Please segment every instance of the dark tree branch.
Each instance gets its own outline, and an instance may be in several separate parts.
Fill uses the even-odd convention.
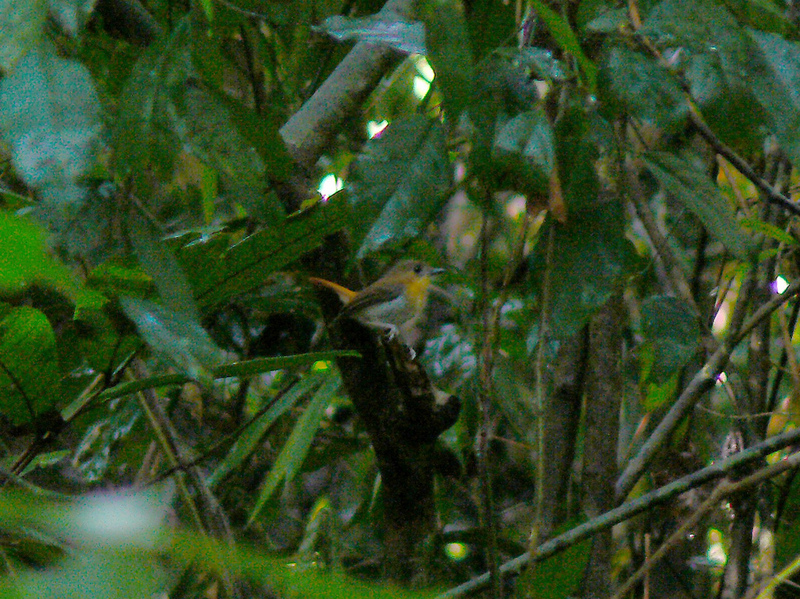
[[[415,566],[414,551],[420,540],[435,531],[435,518],[433,486],[434,466],[434,444],[440,434],[455,423],[460,407],[458,398],[435,389],[423,368],[408,355],[408,349],[398,342],[379,342],[375,332],[350,319],[335,319],[341,306],[335,294],[326,290],[317,290],[334,347],[358,350],[361,358],[339,357],[336,361],[342,376],[343,384],[366,428],[375,452],[381,476],[385,516],[384,567],[387,577],[396,582],[408,583],[419,571]]]

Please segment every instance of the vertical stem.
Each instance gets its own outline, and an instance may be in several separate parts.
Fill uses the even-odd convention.
[[[546,250],[545,269],[543,277],[539,334],[535,368],[536,382],[536,418],[537,424],[536,447],[535,511],[529,542],[529,551],[534,551],[540,542],[540,533],[545,507],[545,451],[546,445],[544,416],[546,412],[546,396],[544,367],[549,325],[550,280],[555,231],[555,224],[551,223],[548,233]]]
[[[486,559],[490,577],[491,595],[492,599],[502,599],[502,582],[500,577],[493,495],[489,465],[489,440],[491,425],[491,406],[493,355],[493,343],[491,309],[489,303],[488,256],[489,234],[487,213],[483,212],[480,235],[480,271],[481,277],[480,310],[482,322],[481,333],[481,350],[479,358],[479,401],[481,417],[480,427],[478,435],[477,452],[478,465],[483,497],[484,511],[484,528],[486,535]]]

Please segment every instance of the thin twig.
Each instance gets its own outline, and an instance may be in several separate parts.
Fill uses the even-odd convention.
[[[688,532],[697,525],[704,516],[718,505],[724,498],[748,488],[757,485],[786,471],[800,466],[800,452],[795,452],[783,460],[767,466],[736,482],[725,479],[719,483],[711,494],[701,505],[659,548],[623,585],[619,587],[611,599],[622,599],[644,575],[648,573],[667,552],[685,539]]]
[[[483,497],[484,527],[486,535],[486,556],[491,584],[491,598],[502,599],[502,582],[500,577],[496,521],[495,517],[491,473],[489,466],[489,440],[491,425],[491,410],[494,331],[492,326],[491,309],[489,305],[488,256],[489,241],[488,216],[484,210],[482,217],[480,233],[480,271],[481,279],[480,302],[480,312],[482,320],[481,351],[479,357],[479,402],[481,418],[477,447],[478,466]]]
[[[665,502],[689,490],[738,470],[745,465],[761,459],[768,455],[800,441],[800,428],[775,436],[693,473],[626,503],[584,523],[540,545],[535,552],[527,552],[503,564],[499,570],[504,574],[509,575],[518,574],[528,563],[541,561],[595,534]],[[481,590],[489,584],[489,574],[485,573],[436,597],[436,599],[455,599]]]

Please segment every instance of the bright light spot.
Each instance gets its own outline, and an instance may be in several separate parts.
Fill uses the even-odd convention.
[[[451,559],[455,561],[459,561],[464,559],[468,556],[469,552],[469,548],[466,544],[462,543],[453,542],[451,543],[447,543],[444,548],[446,555]]]
[[[506,205],[506,212],[509,217],[514,220],[522,216],[525,211],[526,205],[526,200],[524,196],[516,195],[510,199]]]
[[[435,74],[433,70],[430,65],[424,57],[420,57],[416,63],[416,67],[421,76],[430,83],[434,80]]]
[[[430,82],[419,76],[415,76],[413,82],[413,92],[416,97],[420,100],[426,96],[430,88]]]
[[[312,371],[325,371],[329,369],[331,362],[326,360],[317,360],[312,366]]]
[[[322,179],[318,188],[319,193],[322,195],[323,199],[327,200],[332,195],[343,188],[343,181],[331,173],[327,175]]]
[[[706,556],[710,563],[718,566],[722,566],[726,563],[727,557],[724,547],[722,543],[714,543],[709,545]]]
[[[782,276],[778,276],[773,283],[772,287],[775,292],[779,294],[783,294],[789,285],[788,283]]]
[[[369,121],[366,126],[367,130],[368,136],[371,139],[383,132],[388,125],[388,120],[383,120],[379,122],[373,121]]]
[[[724,302],[720,307],[714,318],[712,326],[712,331],[716,334],[720,334],[727,328],[729,315],[729,307],[727,302]]]
[[[725,372],[721,372],[717,378],[717,384],[724,384],[728,381],[727,376]]]

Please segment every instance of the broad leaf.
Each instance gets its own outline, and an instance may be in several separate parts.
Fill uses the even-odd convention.
[[[28,284],[35,282],[51,283],[64,290],[74,289],[75,284],[71,272],[47,253],[45,243],[45,235],[39,226],[22,216],[17,216],[4,212],[0,212],[0,292],[18,292]]]
[[[499,118],[492,150],[492,157],[496,164],[500,165],[504,178],[501,184],[532,195],[547,194],[548,184],[555,165],[555,150],[552,130],[544,113],[539,110],[530,110],[522,113],[510,119]]]
[[[28,307],[19,307],[11,310],[0,322],[0,411],[16,425],[30,421],[42,413],[56,407],[59,396],[60,378],[56,352],[56,344],[54,332],[45,315],[36,309]]]
[[[398,17],[390,18],[379,15],[358,18],[336,15],[326,19],[318,29],[329,35],[338,41],[356,40],[385,45],[409,54],[426,54],[424,25],[420,22],[403,19]]]
[[[698,171],[688,160],[665,152],[651,152],[644,157],[647,167],[671,195],[699,218],[710,234],[722,243],[730,253],[744,261],[750,260],[753,252],[753,245],[751,240],[739,227],[730,203],[708,177]]]
[[[545,271],[549,268],[549,323],[552,336],[558,339],[569,337],[581,328],[595,311],[604,305],[614,291],[620,288],[624,278],[633,272],[638,262],[634,248],[624,233],[624,213],[620,204],[616,202],[608,202],[571,216],[565,225],[559,224],[550,219],[541,233],[536,250],[531,257],[531,270],[535,275],[537,297],[542,298]],[[545,259],[550,227],[554,227],[552,260],[548,266]]]
[[[199,315],[191,289],[178,261],[163,241],[156,227],[143,215],[139,211],[133,210],[127,221],[129,236],[134,253],[142,267],[151,277],[165,306],[172,311],[183,316],[189,320],[196,321],[199,327]]]
[[[447,117],[452,127],[456,125],[463,111],[467,110],[473,101],[473,86],[474,68],[463,5],[459,0],[426,0],[421,11],[426,29],[427,58],[436,73],[436,80],[442,91]]]
[[[615,46],[610,51],[599,74],[598,93],[601,103],[610,108],[616,113],[651,122],[668,132],[677,131],[683,126],[688,112],[688,104],[678,83],[671,73],[653,59],[631,50],[625,46]]]
[[[641,308],[641,334],[652,351],[646,364],[642,364],[642,381],[649,381],[661,386],[690,360],[696,354],[700,340],[700,329],[697,315],[690,306],[678,298],[665,296],[654,296],[644,301]]]
[[[116,164],[124,172],[142,173],[148,167],[155,169],[155,173],[166,179],[171,173],[181,145],[175,121],[177,110],[171,93],[181,89],[192,72],[190,37],[191,32],[188,21],[184,20],[176,27],[171,36],[150,45],[135,65],[121,97],[114,142]]]
[[[4,138],[11,147],[14,166],[25,183],[38,191],[48,204],[47,209],[71,213],[79,206],[85,191],[79,181],[93,166],[102,126],[100,119],[100,104],[89,72],[82,64],[42,52],[31,52],[21,59],[11,74],[0,82],[0,124]]]
[[[191,379],[202,383],[206,386],[210,385],[213,369],[221,363],[223,354],[197,320],[189,318],[185,315],[149,301],[131,298],[121,298],[121,304],[126,314],[136,325],[144,341],[154,350]]]
[[[295,261],[307,252],[319,246],[326,236],[336,232],[346,225],[347,203],[339,196],[285,219],[283,222],[247,237],[239,243],[229,248],[230,239],[224,233],[187,240],[177,255],[194,291],[201,312],[235,297],[264,285],[269,275]]]
[[[452,179],[446,151],[444,133],[440,123],[419,116],[393,122],[380,137],[370,140],[354,163],[350,180],[353,215],[352,227],[356,241],[360,246],[357,254],[360,259],[373,251],[397,246],[420,234],[440,209]]]
[[[800,162],[800,45],[773,34],[750,32],[760,52],[754,52],[751,61],[758,58],[758,71],[748,78],[754,93],[764,107],[769,117],[770,127],[789,156],[794,163]]]
[[[585,574],[585,569],[591,553],[592,540],[585,540],[569,547],[565,550],[539,563],[534,564],[527,568],[517,583],[515,597],[519,599],[564,599],[573,596]],[[558,528],[557,535],[570,529],[565,525]],[[577,526],[578,522],[573,521],[569,523],[572,527]]]

